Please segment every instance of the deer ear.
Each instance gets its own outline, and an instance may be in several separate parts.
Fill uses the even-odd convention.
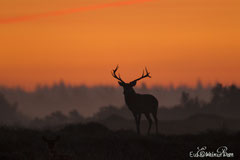
[[[124,84],[125,83],[118,81],[120,82],[118,82],[120,86],[123,86]]]
[[[130,83],[130,84],[132,87],[136,85],[137,82],[135,81],[131,82]]]

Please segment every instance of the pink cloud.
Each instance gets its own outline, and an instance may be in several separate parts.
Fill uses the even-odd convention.
[[[122,6],[131,5],[139,3],[152,1],[154,0],[131,0],[127,1],[113,2],[111,3],[99,4],[77,8],[64,10],[48,12],[46,13],[42,13],[31,15],[15,17],[8,18],[4,19],[0,19],[0,24],[16,23],[19,22],[30,21],[42,18],[53,16],[58,16],[75,13],[81,12],[94,10],[106,8],[113,7],[118,7]]]

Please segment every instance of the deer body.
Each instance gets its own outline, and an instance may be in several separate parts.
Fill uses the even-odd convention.
[[[127,94],[124,94],[125,102],[128,107],[131,111],[132,112],[139,113],[149,113],[149,114],[155,111],[156,113],[158,108],[158,103],[157,99],[153,96],[148,94],[141,94],[135,93],[131,95]]]
[[[132,88],[136,85],[137,81],[143,78],[147,77],[151,78],[146,68],[146,74],[143,73],[141,77],[129,83],[125,83],[120,77],[120,75],[118,76],[117,77],[116,72],[118,68],[118,66],[114,69],[112,73],[113,77],[119,80],[119,85],[123,87],[124,91],[123,93],[124,95],[125,102],[129,109],[132,113],[135,119],[137,131],[138,134],[140,134],[140,128],[141,114],[144,114],[146,117],[149,123],[148,134],[149,134],[151,129],[152,123],[151,114],[153,117],[155,122],[156,128],[156,133],[158,133],[158,122],[157,115],[158,105],[158,101],[154,96],[147,94],[140,94],[136,93],[134,89]]]

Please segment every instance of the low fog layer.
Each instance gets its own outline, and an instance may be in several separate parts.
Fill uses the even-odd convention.
[[[35,115],[25,111],[29,111],[19,107],[21,102],[17,103],[10,102],[3,93],[0,92],[0,125],[22,126],[38,129],[46,128],[47,129],[63,127],[69,124],[73,124],[93,122],[98,122],[113,130],[126,129],[134,130],[135,128],[133,117],[127,106],[108,105],[101,102],[101,98],[105,103],[112,101],[107,99],[119,95],[121,98],[121,92],[119,88],[105,87],[99,87],[89,88],[81,86],[81,87],[68,87],[62,84],[49,88],[41,87],[35,91],[30,93],[17,89],[2,89],[2,92],[14,95],[13,92],[17,95],[25,96],[25,102],[31,102],[33,108],[31,110]],[[175,98],[177,104],[169,103],[174,105],[165,106],[161,105],[158,110],[159,126],[161,133],[172,134],[181,134],[196,133],[211,129],[229,131],[238,131],[240,128],[239,124],[240,104],[240,88],[235,85],[225,86],[217,84],[211,88],[207,89],[200,86],[194,89],[183,87],[175,89],[168,89],[159,87],[155,87],[151,89],[144,87],[138,88],[139,92],[147,92],[162,97]],[[85,105],[77,107],[68,107],[73,99],[75,103],[85,101]],[[199,98],[204,93],[209,94],[207,101]],[[147,128],[147,123],[143,117],[143,121],[142,129]],[[82,115],[83,111],[88,111],[92,116]],[[95,97],[96,100],[91,101],[89,97]],[[78,95],[82,95],[83,98],[79,99]],[[41,118],[38,113],[38,112],[42,113]],[[98,105],[98,102],[102,104],[104,105]],[[74,98],[74,93],[77,93]],[[31,114],[32,118],[28,117]],[[48,98],[45,94],[50,96]],[[57,105],[54,104],[58,101]],[[60,105],[63,109],[59,108]]]
[[[11,88],[1,87],[0,91],[6,98],[10,103],[18,102],[18,110],[22,113],[30,117],[43,117],[52,113],[56,111],[60,111],[65,114],[73,110],[78,111],[82,116],[89,117],[98,112],[101,107],[112,105],[118,107],[124,106],[124,102],[123,91],[121,87],[116,88],[109,86],[102,86],[88,87],[83,85],[79,86],[74,86],[66,85],[63,81],[50,87],[46,86],[38,86],[34,91],[30,92],[25,91],[19,88]],[[159,107],[170,107],[180,103],[180,99],[182,91],[189,93],[193,97],[197,96],[201,100],[208,101],[211,96],[210,92],[211,88],[209,87],[203,87],[200,82],[199,82],[196,88],[192,88],[184,86],[176,87],[178,88],[170,87],[165,87],[159,86],[148,88],[143,84],[136,88],[136,92],[141,93],[146,93],[153,94],[159,101]]]

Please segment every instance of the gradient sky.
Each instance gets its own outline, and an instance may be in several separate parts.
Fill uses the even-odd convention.
[[[206,84],[218,81],[227,84],[234,82],[240,85],[240,20],[240,0],[145,0],[126,1],[130,4],[118,4],[122,0],[33,0],[0,0],[0,84],[8,86],[20,86],[30,90],[37,84],[52,84],[57,81],[62,80],[72,84],[101,85],[117,85],[116,81],[111,76],[110,71],[119,63],[121,76],[124,80],[129,81],[140,75],[143,68],[147,66],[152,75],[152,79],[142,80],[149,85],[161,84],[166,86],[171,83],[175,85],[184,84],[192,86],[200,79]]]

